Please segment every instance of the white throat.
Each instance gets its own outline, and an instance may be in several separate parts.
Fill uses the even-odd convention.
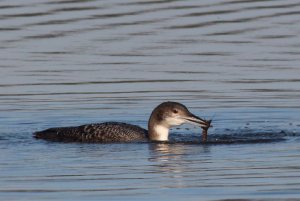
[[[169,130],[170,129],[162,125],[156,125],[154,128],[154,130],[156,134],[155,140],[160,141],[168,141]]]

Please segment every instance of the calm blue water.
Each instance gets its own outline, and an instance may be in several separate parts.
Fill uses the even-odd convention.
[[[176,1],[121,0],[101,1],[59,0],[39,0],[17,1],[2,0],[0,4],[0,193],[0,200],[179,200],[267,199],[300,200],[300,78],[300,4],[299,0],[255,1],[196,0]],[[201,129],[188,125],[172,129],[170,143],[164,144],[151,143],[109,144],[52,143],[32,138],[32,132],[50,127],[79,125],[93,122],[122,121],[147,127],[147,121],[153,108],[160,103],[168,100],[182,102],[194,113],[202,117],[213,120],[214,127],[209,130],[209,143],[201,144]]]

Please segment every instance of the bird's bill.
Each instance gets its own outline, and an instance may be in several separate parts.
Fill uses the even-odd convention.
[[[189,116],[185,117],[182,118],[186,121],[184,122],[192,124],[202,127],[200,128],[207,128],[212,127],[211,122],[211,120],[206,120],[199,117],[195,115],[191,114]]]

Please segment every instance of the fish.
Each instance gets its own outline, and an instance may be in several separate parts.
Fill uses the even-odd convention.
[[[207,142],[208,134],[208,129],[213,126],[211,124],[212,120],[207,120],[209,121],[206,121],[208,125],[208,127],[201,127],[202,129],[202,141],[203,143]]]

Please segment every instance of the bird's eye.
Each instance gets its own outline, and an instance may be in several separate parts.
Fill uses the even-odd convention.
[[[174,114],[178,113],[178,110],[176,109],[174,109],[173,112],[174,113],[176,113]]]

